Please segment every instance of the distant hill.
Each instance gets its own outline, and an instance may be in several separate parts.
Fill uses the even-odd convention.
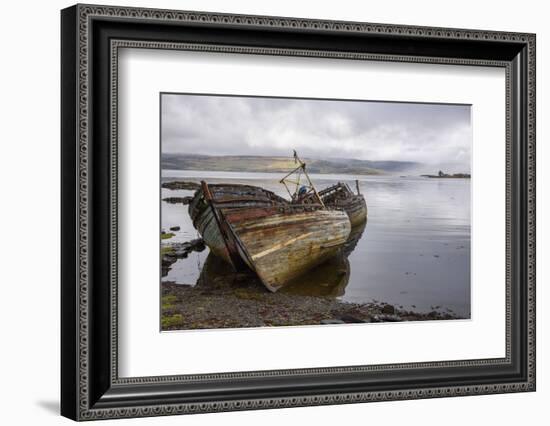
[[[227,171],[262,172],[285,173],[297,166],[292,157],[263,156],[214,156],[187,154],[172,154],[164,153],[162,157],[162,168],[173,170],[194,170]],[[405,172],[419,166],[419,163],[396,161],[374,161],[350,159],[332,159],[328,160],[308,158],[301,158],[307,165],[307,169],[310,173],[329,174],[341,174],[374,175],[389,173]]]

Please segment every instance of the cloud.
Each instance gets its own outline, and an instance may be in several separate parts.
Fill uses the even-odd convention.
[[[295,148],[303,157],[338,158],[349,158],[369,160],[391,160],[420,162],[432,167],[444,167],[450,171],[470,171],[472,133],[471,132],[470,106],[464,105],[325,100],[316,100],[175,94],[162,94],[162,152],[216,155],[267,155],[290,156]]]

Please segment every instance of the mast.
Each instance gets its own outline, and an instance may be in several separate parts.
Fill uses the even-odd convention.
[[[297,154],[296,150],[294,150],[294,161],[299,165],[282,178],[279,182],[284,184],[292,200],[296,200],[299,196],[305,200],[309,195],[312,195],[321,206],[325,207],[323,202],[311,180],[306,170],[306,163],[301,160]],[[287,184],[287,182],[296,186],[293,194]],[[303,194],[299,194],[301,187],[305,187],[307,191]],[[301,182],[302,175],[306,177],[307,183]],[[296,180],[292,179],[293,175],[297,175]]]

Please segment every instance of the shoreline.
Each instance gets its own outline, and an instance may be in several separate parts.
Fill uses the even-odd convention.
[[[419,175],[422,177],[434,179],[471,179],[471,174],[462,173],[456,173],[458,174],[453,174],[433,175],[425,174]]]
[[[200,283],[195,286],[165,282],[161,283],[161,326],[163,331],[176,330],[263,327],[388,322],[466,319],[450,312],[432,311],[427,313],[408,311],[383,302],[355,303],[341,301],[332,297],[299,295],[284,292],[270,293],[263,290],[244,273],[230,284],[222,280],[203,287]]]

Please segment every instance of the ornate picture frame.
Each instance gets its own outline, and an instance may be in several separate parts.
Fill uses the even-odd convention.
[[[85,420],[257,409],[531,391],[535,388],[535,35],[518,33],[256,16],[85,5],[77,5],[61,11],[62,87],[61,153],[62,165],[62,267],[61,300],[62,339],[61,414],[75,420]],[[118,173],[117,128],[118,53],[120,48],[183,50],[283,56],[500,67],[506,71],[506,230],[506,327],[505,358],[370,365],[332,366],[318,368],[143,377],[119,377],[117,294]]]

